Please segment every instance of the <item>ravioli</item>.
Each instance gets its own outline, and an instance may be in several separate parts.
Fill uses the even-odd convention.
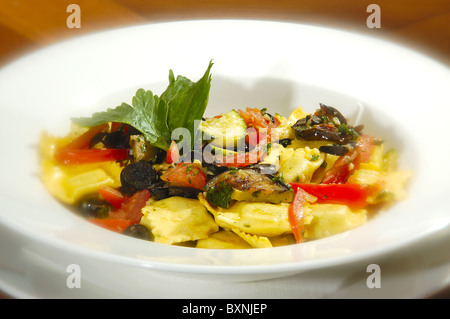
[[[180,197],[170,197],[157,201],[152,201],[142,209],[143,214],[140,223],[148,228],[154,236],[154,241],[160,243],[171,244],[197,240],[206,238],[212,233],[217,232],[219,228],[213,217],[201,203],[195,199]]]
[[[311,180],[315,171],[321,166],[324,161],[325,157],[324,153],[321,153],[318,149],[306,147],[297,149],[287,148],[281,152],[279,173],[284,178],[285,182],[296,182],[309,183]]]
[[[354,183],[371,186],[373,189],[372,195],[368,199],[369,204],[375,204],[381,201],[397,201],[406,199],[407,197],[406,185],[411,176],[411,172],[407,171],[379,172],[381,171],[369,169],[358,169],[348,179],[348,183]]]
[[[272,204],[265,202],[236,202],[228,208],[214,207],[207,201],[203,194],[199,194],[199,201],[213,214],[216,222],[221,227],[227,229],[237,229],[245,233],[254,235],[270,237],[292,232],[288,217],[289,203]]]
[[[362,209],[352,211],[347,205],[327,204],[313,204],[308,206],[308,220],[305,224],[304,234],[303,235],[305,240],[313,240],[327,237],[353,229],[366,223],[368,218],[366,210]]]
[[[282,116],[277,114],[276,116],[281,123],[281,125],[277,127],[277,132],[279,140],[280,139],[288,138],[290,139],[294,139],[295,137],[295,133],[291,127],[293,125],[300,119],[305,117],[309,114],[305,112],[304,112],[302,108],[300,107],[296,107],[291,113],[288,117],[287,119]]]
[[[197,241],[196,248],[213,249],[248,249],[252,248],[247,242],[234,232],[227,230],[221,230],[211,234],[207,238],[201,239]]]

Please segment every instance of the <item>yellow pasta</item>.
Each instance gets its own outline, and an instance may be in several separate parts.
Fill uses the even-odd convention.
[[[171,197],[157,201],[153,201],[142,209],[143,215],[140,223],[148,228],[152,232],[155,242],[169,244],[171,244],[207,238],[209,234],[219,231],[219,229],[213,218],[202,204],[198,200],[180,197]]]

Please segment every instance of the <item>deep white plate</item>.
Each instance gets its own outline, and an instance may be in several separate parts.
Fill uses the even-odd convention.
[[[440,247],[438,255],[439,264],[446,269],[450,256],[444,238],[448,238],[450,220],[448,196],[450,192],[446,120],[450,117],[450,72],[448,68],[418,53],[394,44],[343,31],[288,23],[257,21],[220,20],[153,24],[104,32],[66,41],[23,57],[0,71],[1,146],[0,215],[1,288],[14,295],[40,297],[57,296],[205,297],[244,296],[284,298],[338,296],[344,291],[368,291],[366,266],[388,257],[398,257],[400,252],[422,257]],[[212,86],[207,114],[215,114],[232,108],[261,107],[286,115],[298,105],[309,111],[315,110],[320,102],[337,107],[354,122],[365,124],[365,132],[381,137],[401,151],[401,167],[414,171],[409,188],[410,197],[360,228],[328,238],[303,244],[269,249],[239,250],[204,250],[156,244],[131,238],[101,229],[72,214],[47,193],[40,181],[36,146],[40,132],[46,130],[58,135],[67,132],[71,117],[85,115],[130,101],[138,88],[150,89],[156,94],[161,93],[168,83],[168,69],[197,81],[212,58],[215,64],[212,69]],[[417,289],[404,289],[394,296],[421,296],[446,284],[448,272],[427,274],[434,279]],[[72,264],[80,266],[84,284],[81,290],[67,288],[67,267]],[[430,265],[424,263],[403,272],[417,279]],[[344,281],[360,273],[359,288],[343,289]],[[228,289],[213,290],[218,281],[227,280]],[[388,297],[392,289],[377,292]],[[420,245],[427,245],[423,252],[416,251]],[[268,285],[267,291],[257,286]]]

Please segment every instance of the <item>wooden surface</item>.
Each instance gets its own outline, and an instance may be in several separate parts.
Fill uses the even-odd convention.
[[[182,0],[9,0],[0,0],[0,67],[26,53],[62,40],[88,33],[126,26],[166,21],[200,19],[234,19],[261,19],[304,23],[344,29],[386,39],[412,47],[450,66],[450,0],[294,0],[208,0],[202,1]],[[380,8],[381,28],[369,29],[366,23],[368,17],[367,6],[373,3],[378,4]],[[68,28],[66,22],[69,15],[67,8],[71,3],[79,4],[81,11],[81,28]],[[439,296],[448,297],[450,293],[446,292]]]
[[[155,22],[179,20],[218,18],[265,19],[313,24],[345,29],[391,40],[415,48],[450,66],[450,0],[285,0],[207,0],[201,1],[185,0],[23,0],[0,0],[0,66],[32,50],[66,39],[88,33],[114,28]],[[68,28],[66,23],[67,17],[71,14],[66,12],[67,6],[72,3],[79,4],[81,11],[81,28]],[[368,29],[366,22],[369,15],[366,8],[373,3],[378,4],[380,8],[381,28]]]

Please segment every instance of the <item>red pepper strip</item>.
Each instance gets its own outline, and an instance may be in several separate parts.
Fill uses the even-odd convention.
[[[55,159],[59,162],[63,164],[80,164],[93,163],[107,161],[117,161],[124,160],[128,158],[128,149],[60,149],[55,152]]]
[[[101,125],[95,126],[91,128],[83,134],[79,136],[70,142],[65,146],[64,145],[63,149],[82,149],[89,148],[90,141],[98,134],[107,131],[109,127],[108,123],[106,123]]]
[[[128,220],[120,219],[112,219],[108,218],[104,219],[98,218],[94,218],[96,219],[89,219],[87,220],[96,225],[115,232],[121,233],[126,230],[126,228],[132,225],[137,223],[136,222]]]
[[[290,225],[297,243],[302,243],[303,241],[304,220],[305,216],[305,206],[307,202],[313,202],[317,199],[306,192],[301,188],[297,188],[297,190],[293,201],[289,207],[289,214],[288,214]]]
[[[146,190],[139,191],[132,195],[130,199],[121,206],[118,210],[110,212],[109,217],[113,219],[122,219],[129,220],[135,223],[138,223],[143,215],[142,209],[150,198],[150,194],[149,190],[145,189]]]
[[[353,209],[363,208],[367,206],[367,199],[370,193],[368,187],[358,184],[314,184],[290,183],[295,192],[300,189],[316,197],[318,202],[320,203],[341,204],[346,205]]]
[[[99,187],[98,193],[109,203],[115,208],[118,209],[130,198],[119,191],[120,190],[104,185],[103,185]]]

